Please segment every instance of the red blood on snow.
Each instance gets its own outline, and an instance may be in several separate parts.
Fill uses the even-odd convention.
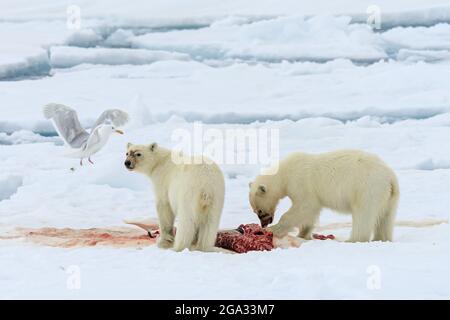
[[[327,235],[323,235],[314,233],[313,235],[312,235],[314,239],[321,240],[325,240],[329,239],[334,240],[335,238],[335,236],[331,234]]]

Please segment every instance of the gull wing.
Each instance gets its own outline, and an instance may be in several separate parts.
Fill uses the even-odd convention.
[[[73,148],[80,148],[84,145],[87,140],[89,136],[88,132],[82,127],[79,121],[77,114],[75,110],[67,106],[60,104],[52,103],[44,106],[43,111],[45,118],[52,120],[55,128],[57,132],[67,145]]]
[[[100,143],[101,139],[98,130],[100,129],[97,127],[93,129],[89,135],[89,136],[85,144],[83,149],[85,150],[90,148],[94,145]]]
[[[93,127],[92,128],[94,129],[101,124],[110,123],[117,127],[121,126],[127,123],[129,119],[129,115],[125,112],[121,110],[117,109],[108,109],[103,112],[97,120]]]

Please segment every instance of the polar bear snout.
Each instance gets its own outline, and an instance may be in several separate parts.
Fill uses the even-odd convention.
[[[134,169],[134,167],[131,161],[130,160],[126,160],[124,163],[125,167],[130,170]]]
[[[124,166],[130,171],[134,170],[136,167],[136,160],[133,156],[129,155],[128,155],[126,159],[125,158]]]
[[[261,215],[258,211],[258,217],[260,220],[261,226],[264,228],[273,222],[273,216],[271,214],[267,213],[261,213]]]
[[[143,152],[139,151],[128,149],[126,154],[126,158],[124,162],[124,166],[130,171],[135,170],[138,164],[138,158],[141,159],[142,157],[142,153]]]

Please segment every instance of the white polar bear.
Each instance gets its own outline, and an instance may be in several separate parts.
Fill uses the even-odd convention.
[[[180,163],[174,160],[172,151],[158,146],[155,142],[149,145],[136,145],[128,144],[125,165],[128,170],[142,173],[148,176],[153,183],[156,197],[156,206],[160,227],[161,234],[158,241],[158,246],[162,248],[172,248],[176,251],[181,251],[187,248],[192,250],[209,251],[217,251],[214,247],[224,201],[225,186],[223,174],[218,166],[210,160],[204,157],[193,157],[190,163]],[[174,235],[174,224],[175,216],[178,221],[176,235]]]
[[[349,242],[365,242],[370,241],[374,232],[373,240],[392,241],[394,221],[399,197],[399,186],[395,173],[377,156],[357,150],[343,150],[315,155],[302,153],[293,153],[279,163],[277,174],[270,175],[259,175],[250,186],[249,200],[254,211],[259,217],[263,228],[271,223],[279,200],[287,196],[292,202],[291,208],[282,216],[277,224],[269,228],[278,237],[283,237],[294,227],[300,228],[299,237],[310,239],[312,230],[322,208],[328,208],[339,212],[352,214],[352,230]]]

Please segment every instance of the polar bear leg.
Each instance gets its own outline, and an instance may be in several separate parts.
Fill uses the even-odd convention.
[[[391,183],[391,193],[388,201],[386,207],[380,216],[378,220],[375,228],[374,241],[393,241],[393,233],[395,222],[395,218],[398,204],[399,196],[398,183],[395,181]]]
[[[311,240],[312,238],[311,234],[312,234],[313,227],[311,226],[307,226],[303,225],[299,227],[299,231],[298,236],[300,238],[302,238],[306,240]]]
[[[297,227],[299,227],[299,232],[298,237],[302,238],[306,240],[311,240],[312,238],[311,234],[315,224],[320,214],[321,208],[319,205],[311,205],[311,203],[308,207],[304,207],[301,211],[302,216],[301,217],[301,224]]]
[[[197,243],[195,247],[196,250],[204,251],[206,252],[211,250],[214,248],[217,236],[219,221],[218,217],[220,217],[220,212],[216,214],[212,213],[209,213],[208,219],[202,223],[199,227],[198,232],[198,239]]]
[[[367,205],[355,210],[352,214],[352,227],[351,236],[348,242],[369,242],[371,239],[372,233],[374,229],[378,213],[373,206]]]
[[[286,236],[292,228],[296,227],[299,224],[298,217],[292,213],[291,209],[284,214],[280,219],[278,223],[267,228],[268,230],[272,232],[274,236],[278,238],[282,238]]]
[[[380,217],[379,218],[375,227],[374,241],[393,241],[393,233],[395,221],[395,208],[388,208],[387,212],[382,216]]]
[[[172,248],[174,240],[173,230],[174,220],[174,216],[169,203],[164,201],[157,201],[157,210],[158,218],[160,226],[160,236],[157,242],[158,247],[163,249]]]
[[[198,228],[192,218],[191,219],[192,215],[184,213],[181,213],[177,228],[173,249],[178,252],[179,252],[185,249],[190,249],[195,241],[198,232]]]
[[[389,215],[384,216],[379,219],[375,228],[374,241],[392,241],[393,239],[394,218],[392,214],[387,214]]]
[[[280,238],[285,237],[292,228],[299,227],[300,231],[299,235],[300,237],[300,233],[306,238],[309,236],[320,212],[320,206],[308,202],[304,202],[300,205],[294,205],[281,217],[279,222],[275,225],[268,228],[275,236]]]

